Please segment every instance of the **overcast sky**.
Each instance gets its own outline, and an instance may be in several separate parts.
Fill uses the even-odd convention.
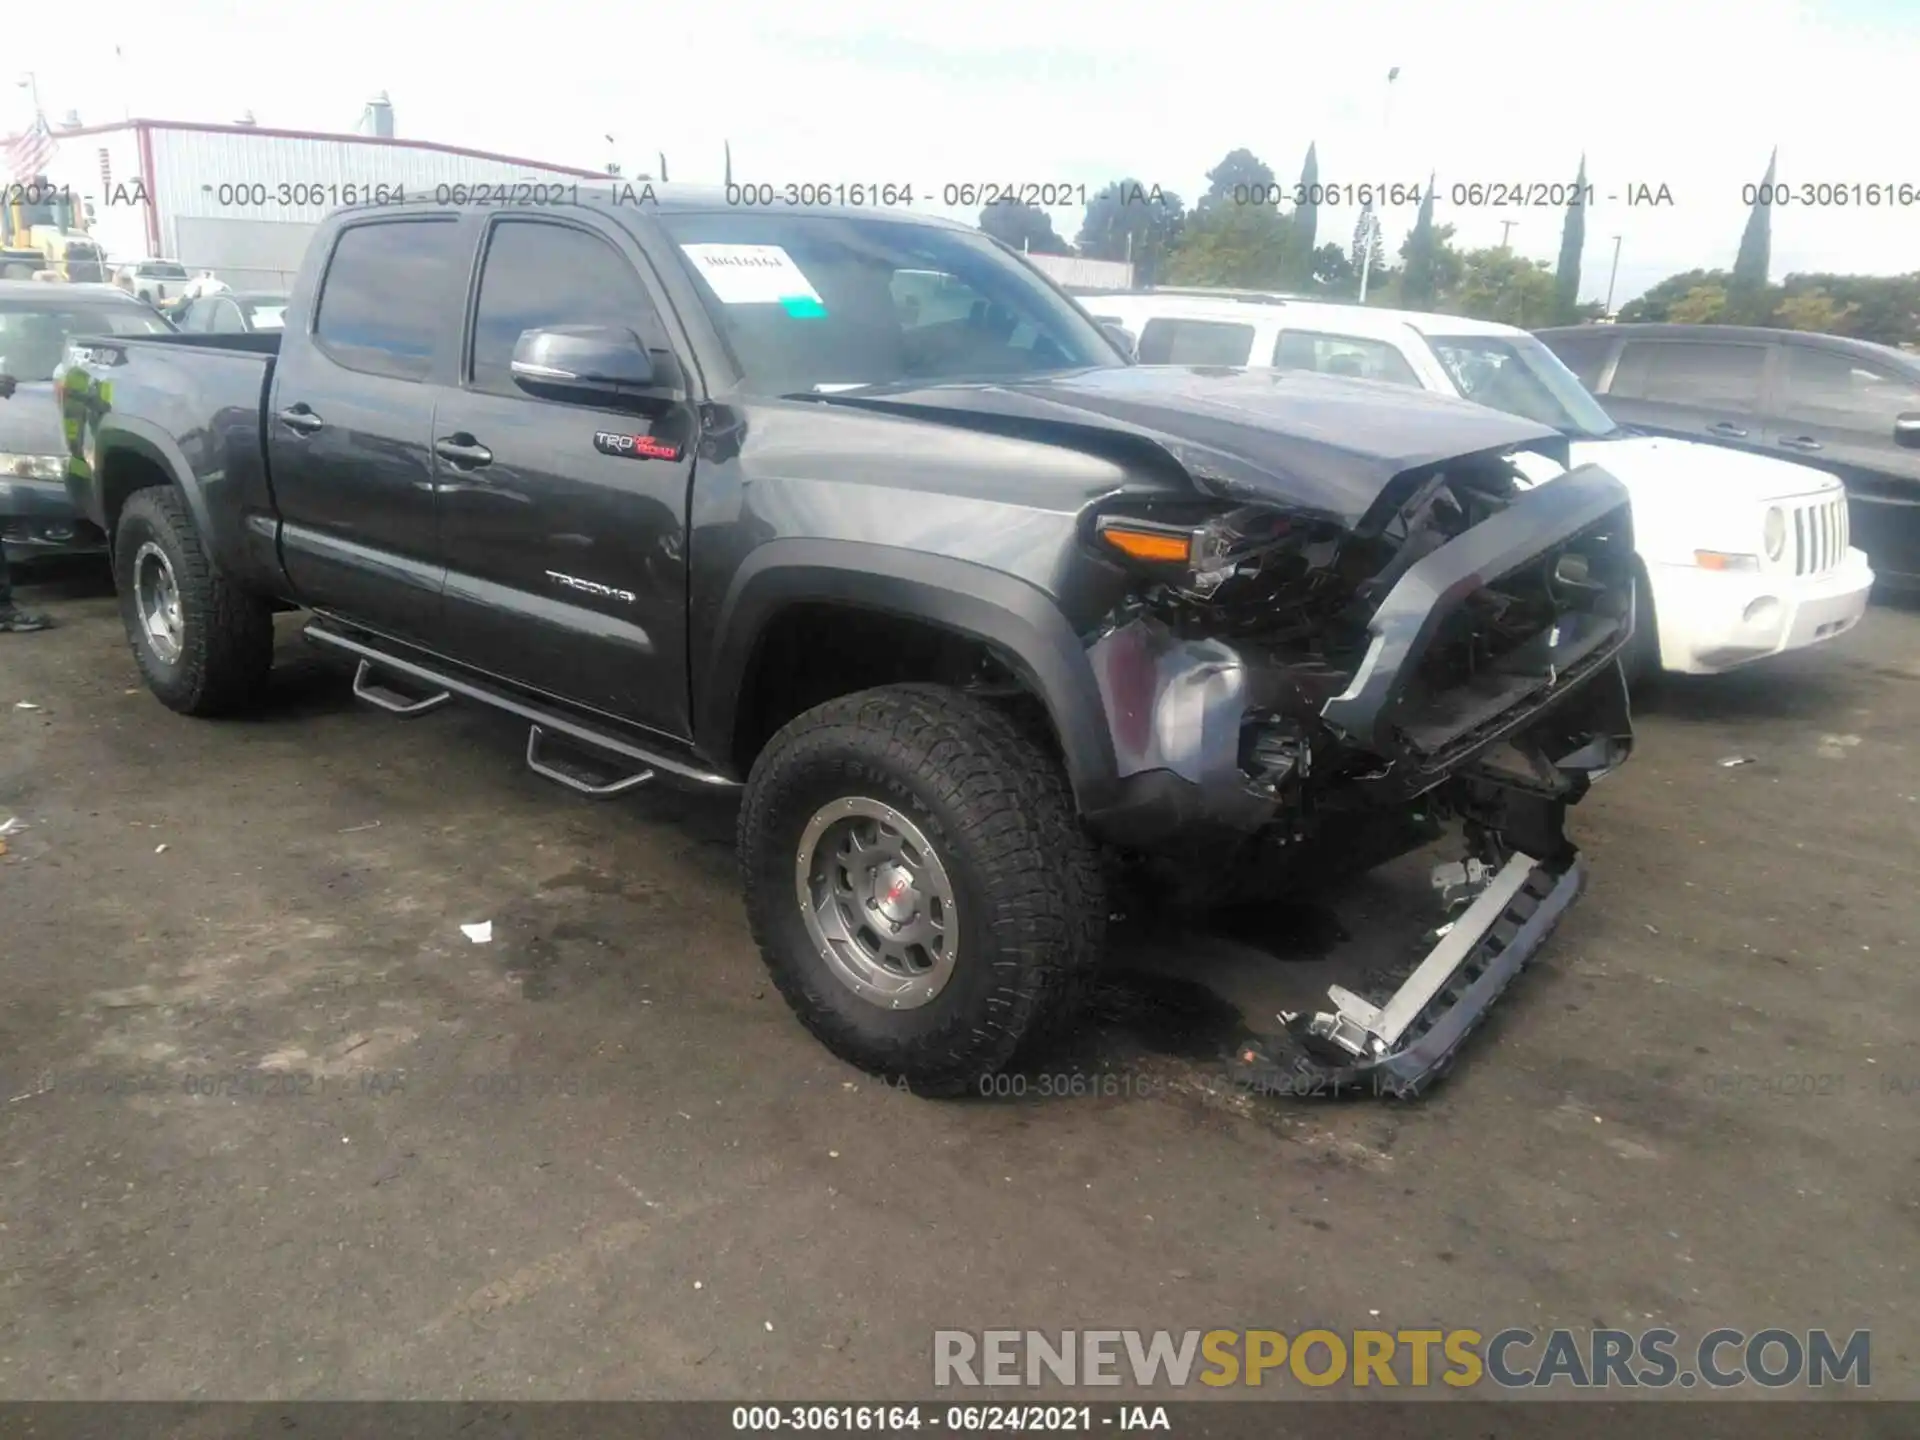
[[[1782,181],[1920,183],[1915,64],[1920,58],[1920,0],[1749,0],[1737,6],[1654,0],[1359,0],[1315,6],[1209,0],[1088,5],[976,0],[960,5],[872,0],[703,0],[685,11],[578,0],[434,7],[341,0],[320,6],[87,0],[83,40],[70,7],[31,5],[8,19],[6,68],[35,71],[48,118],[230,121],[250,109],[262,125],[349,130],[373,91],[391,92],[399,134],[590,167],[616,157],[634,175],[665,150],[674,180],[720,180],[723,140],[732,140],[736,179],[911,182],[922,199],[948,181],[1102,183],[1127,172],[1193,199],[1224,152],[1246,145],[1290,183],[1316,140],[1323,182],[1439,179],[1439,215],[1466,245],[1498,243],[1507,219],[1516,251],[1551,261],[1558,252],[1560,211],[1467,209],[1447,203],[1454,182],[1569,181],[1583,150],[1599,197],[1588,217],[1582,296],[1604,296],[1615,234],[1623,234],[1617,303],[1680,268],[1730,265],[1745,217],[1741,186],[1758,181],[1776,143]],[[1920,204],[1909,208],[1777,209],[1773,224],[1773,277],[1808,269],[1893,273],[1920,269]],[[1671,208],[1625,208],[1625,190],[1633,183],[1670,187]],[[1320,238],[1348,241],[1356,212],[1322,210]],[[9,131],[31,116],[25,90],[0,94]],[[1391,246],[1414,218],[1411,207],[1385,216]],[[1055,226],[1071,240],[1081,217],[1076,206],[1055,212]]]

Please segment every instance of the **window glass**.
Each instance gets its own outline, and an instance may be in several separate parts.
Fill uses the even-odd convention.
[[[283,330],[286,306],[285,302],[269,303],[256,303],[247,307],[251,328],[257,331]]]
[[[570,226],[536,221],[509,220],[495,225],[489,238],[476,315],[470,375],[475,388],[498,394],[525,394],[511,378],[510,365],[515,344],[524,330],[571,324],[626,325],[646,344],[657,346],[663,342],[658,317],[640,279],[629,262],[607,240]]]
[[[1145,324],[1138,346],[1140,362],[1144,364],[1178,364],[1244,366],[1249,363],[1255,332],[1252,326],[1232,323],[1155,317]]]
[[[1475,402],[1549,426],[1571,437],[1596,438],[1612,435],[1618,427],[1548,346],[1531,336],[1428,335],[1427,342],[1461,395]]]
[[[430,374],[437,332],[445,319],[442,279],[460,264],[457,225],[446,221],[414,220],[356,225],[341,231],[325,275],[315,327],[316,343],[342,365],[367,373],[422,381]]]
[[[37,299],[0,301],[0,371],[23,383],[49,380],[63,358],[67,341],[76,336],[164,334],[170,325],[145,306],[131,299],[120,303],[77,303]]]
[[[660,217],[711,319],[744,374],[744,387],[761,395],[821,392],[919,380],[986,378],[1125,364],[1118,350],[1077,306],[1017,257],[979,232],[896,218],[738,210],[665,214]]]
[[[1419,378],[1395,346],[1381,340],[1294,330],[1283,331],[1276,344],[1273,364],[1282,369],[1303,369],[1421,388]]]
[[[1589,392],[1597,390],[1601,373],[1610,350],[1612,337],[1604,334],[1558,334],[1541,338]]]
[[[1629,341],[1625,346],[1608,394],[1615,396],[1675,404],[1750,410],[1758,404],[1767,349],[1762,345],[1674,341]]]
[[[1892,368],[1837,352],[1790,344],[1786,348],[1786,411],[1791,415],[1843,427],[1891,431],[1896,414],[1920,410],[1920,384],[1897,374]]]

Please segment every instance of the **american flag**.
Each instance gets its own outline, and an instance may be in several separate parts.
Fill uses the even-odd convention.
[[[12,179],[18,182],[29,182],[45,173],[53,158],[54,138],[43,114],[36,113],[32,126],[23,133],[7,140],[6,157]]]

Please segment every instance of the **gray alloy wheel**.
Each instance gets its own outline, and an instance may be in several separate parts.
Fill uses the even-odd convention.
[[[867,797],[846,797],[819,807],[803,831],[795,856],[795,891],[809,937],[834,977],[864,999],[889,1010],[914,1009],[930,1003],[948,986],[958,955],[960,920],[952,883],[937,852],[917,826],[897,809]]]
[[[151,540],[140,544],[134,560],[135,605],[147,642],[160,660],[169,665],[177,663],[184,647],[185,624],[179,588],[171,562],[163,549]]]

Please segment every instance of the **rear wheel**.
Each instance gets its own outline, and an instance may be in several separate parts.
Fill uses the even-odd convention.
[[[138,490],[126,503],[114,535],[114,573],[125,627],[136,660],[151,691],[170,708],[189,715],[213,715],[245,708],[263,692],[272,661],[273,630],[271,604],[235,587],[213,567],[195,530],[183,496],[169,486]]]
[[[1079,825],[1059,763],[997,708],[941,687],[912,685],[866,691],[808,710],[773,738],[755,764],[739,820],[739,852],[752,928],[770,973],[799,1018],[833,1052],[854,1065],[938,1096],[965,1093],[1062,1028],[1102,951],[1106,910],[1097,853]]]

